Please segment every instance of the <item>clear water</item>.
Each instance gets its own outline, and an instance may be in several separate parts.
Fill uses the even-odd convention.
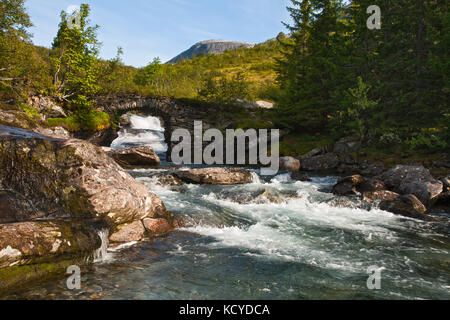
[[[261,178],[255,170],[253,184],[238,186],[204,186],[190,185],[174,188],[162,187],[153,175],[166,169],[148,170],[139,169],[130,171],[133,176],[162,198],[169,210],[186,222],[185,227],[164,238],[128,244],[117,250],[109,250],[106,261],[82,268],[82,289],[77,291],[66,290],[66,277],[62,276],[19,292],[5,298],[50,299],[450,299],[450,240],[448,218],[438,222],[424,222],[397,216],[363,204],[356,200],[334,197],[330,191],[337,177],[314,177],[312,182],[293,182],[289,173],[281,173],[275,177]],[[381,268],[381,290],[367,289],[368,269],[371,265]],[[279,195],[282,201],[273,204],[262,194],[268,190],[273,195]]]

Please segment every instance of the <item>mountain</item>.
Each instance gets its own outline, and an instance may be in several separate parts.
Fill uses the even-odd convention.
[[[225,52],[227,50],[231,50],[244,47],[251,48],[255,46],[255,44],[243,42],[222,40],[208,40],[202,41],[197,43],[189,49],[167,62],[170,63],[176,63],[184,59],[189,59],[193,56],[196,56],[202,53],[220,54]]]

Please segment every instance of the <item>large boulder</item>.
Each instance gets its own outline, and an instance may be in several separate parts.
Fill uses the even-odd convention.
[[[151,147],[147,146],[142,146],[140,147],[136,147],[118,150],[113,150],[108,153],[117,163],[123,167],[140,166],[145,166],[152,167],[160,165],[160,159]]]
[[[398,197],[393,200],[385,200],[380,203],[380,209],[391,212],[395,214],[418,219],[426,219],[425,213],[427,210],[425,206],[421,202],[415,195],[409,194],[411,195],[406,195]]]
[[[116,225],[134,221],[148,217],[165,216],[167,211],[162,201],[134,179],[99,148],[89,143],[78,140],[59,140],[40,136],[24,130],[19,130],[0,126],[0,180],[5,188],[18,192],[25,198],[33,201],[34,209],[43,212],[46,219],[65,218],[81,218],[104,217]],[[29,217],[33,216],[35,212],[30,212]]]
[[[339,160],[337,156],[335,154],[331,153],[326,153],[328,154],[320,155],[308,158],[304,158],[301,162],[301,170],[308,171],[324,171],[328,170],[335,169],[337,168],[339,164]]]
[[[187,171],[179,171],[175,173],[178,178],[187,183],[201,184],[214,185],[226,185],[243,184],[247,184],[252,183],[253,179],[252,173],[250,171],[238,168],[204,168],[202,169],[194,169]]]
[[[299,171],[300,169],[300,160],[296,159],[292,157],[282,157],[278,160],[280,160],[280,170],[285,171]]]
[[[388,187],[401,194],[414,194],[422,203],[427,204],[433,199],[443,192],[443,183],[433,178],[429,170],[422,166],[409,166],[399,165],[381,175],[381,179],[386,185]]]

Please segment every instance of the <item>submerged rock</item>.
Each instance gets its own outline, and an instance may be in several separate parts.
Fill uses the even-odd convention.
[[[300,160],[298,160],[292,157],[281,157],[280,160],[280,170],[285,171],[299,171],[300,169]]]
[[[298,181],[309,182],[313,180],[307,176],[307,175],[298,171],[291,173],[291,178],[294,180]]]
[[[187,171],[181,171],[175,172],[175,176],[187,183],[217,185],[247,184],[252,183],[253,179],[252,174],[250,171],[239,168],[205,168],[201,169],[194,169]]]
[[[118,150],[112,150],[107,153],[120,165],[124,167],[139,166],[143,166],[152,167],[160,165],[160,159],[151,147],[147,146],[143,146],[139,147],[136,147]]]
[[[162,186],[165,186],[176,187],[184,185],[184,182],[177,177],[173,174],[163,173],[159,173],[161,174],[156,174],[151,177],[155,179],[156,179],[157,183]]]

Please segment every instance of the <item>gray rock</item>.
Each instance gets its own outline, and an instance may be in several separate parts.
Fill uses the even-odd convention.
[[[300,160],[298,160],[292,157],[282,157],[278,160],[280,160],[280,170],[285,171],[299,171],[300,169]]]
[[[174,173],[176,177],[187,183],[217,185],[249,184],[254,180],[250,171],[238,168],[205,168],[203,169],[194,169],[187,171],[179,171]]]
[[[400,215],[413,218],[422,219],[426,219],[425,214],[426,208],[415,195],[409,194],[411,195],[407,195],[401,196],[393,200],[385,200],[380,203],[380,209],[394,213]]]
[[[337,168],[339,164],[339,160],[338,158],[335,154],[331,153],[327,153],[327,154],[316,156],[310,158],[306,158],[301,161],[301,170],[308,171],[322,171],[326,170],[335,169]]]
[[[443,183],[433,178],[429,170],[422,166],[407,166],[399,165],[380,176],[381,179],[385,184],[388,187],[401,194],[414,194],[423,203],[428,204],[430,200],[436,197],[443,192]]]
[[[361,146],[360,142],[356,139],[352,137],[347,137],[349,138],[343,138],[340,140],[334,145],[333,152],[334,153],[338,155],[346,155],[354,152],[358,150]]]

